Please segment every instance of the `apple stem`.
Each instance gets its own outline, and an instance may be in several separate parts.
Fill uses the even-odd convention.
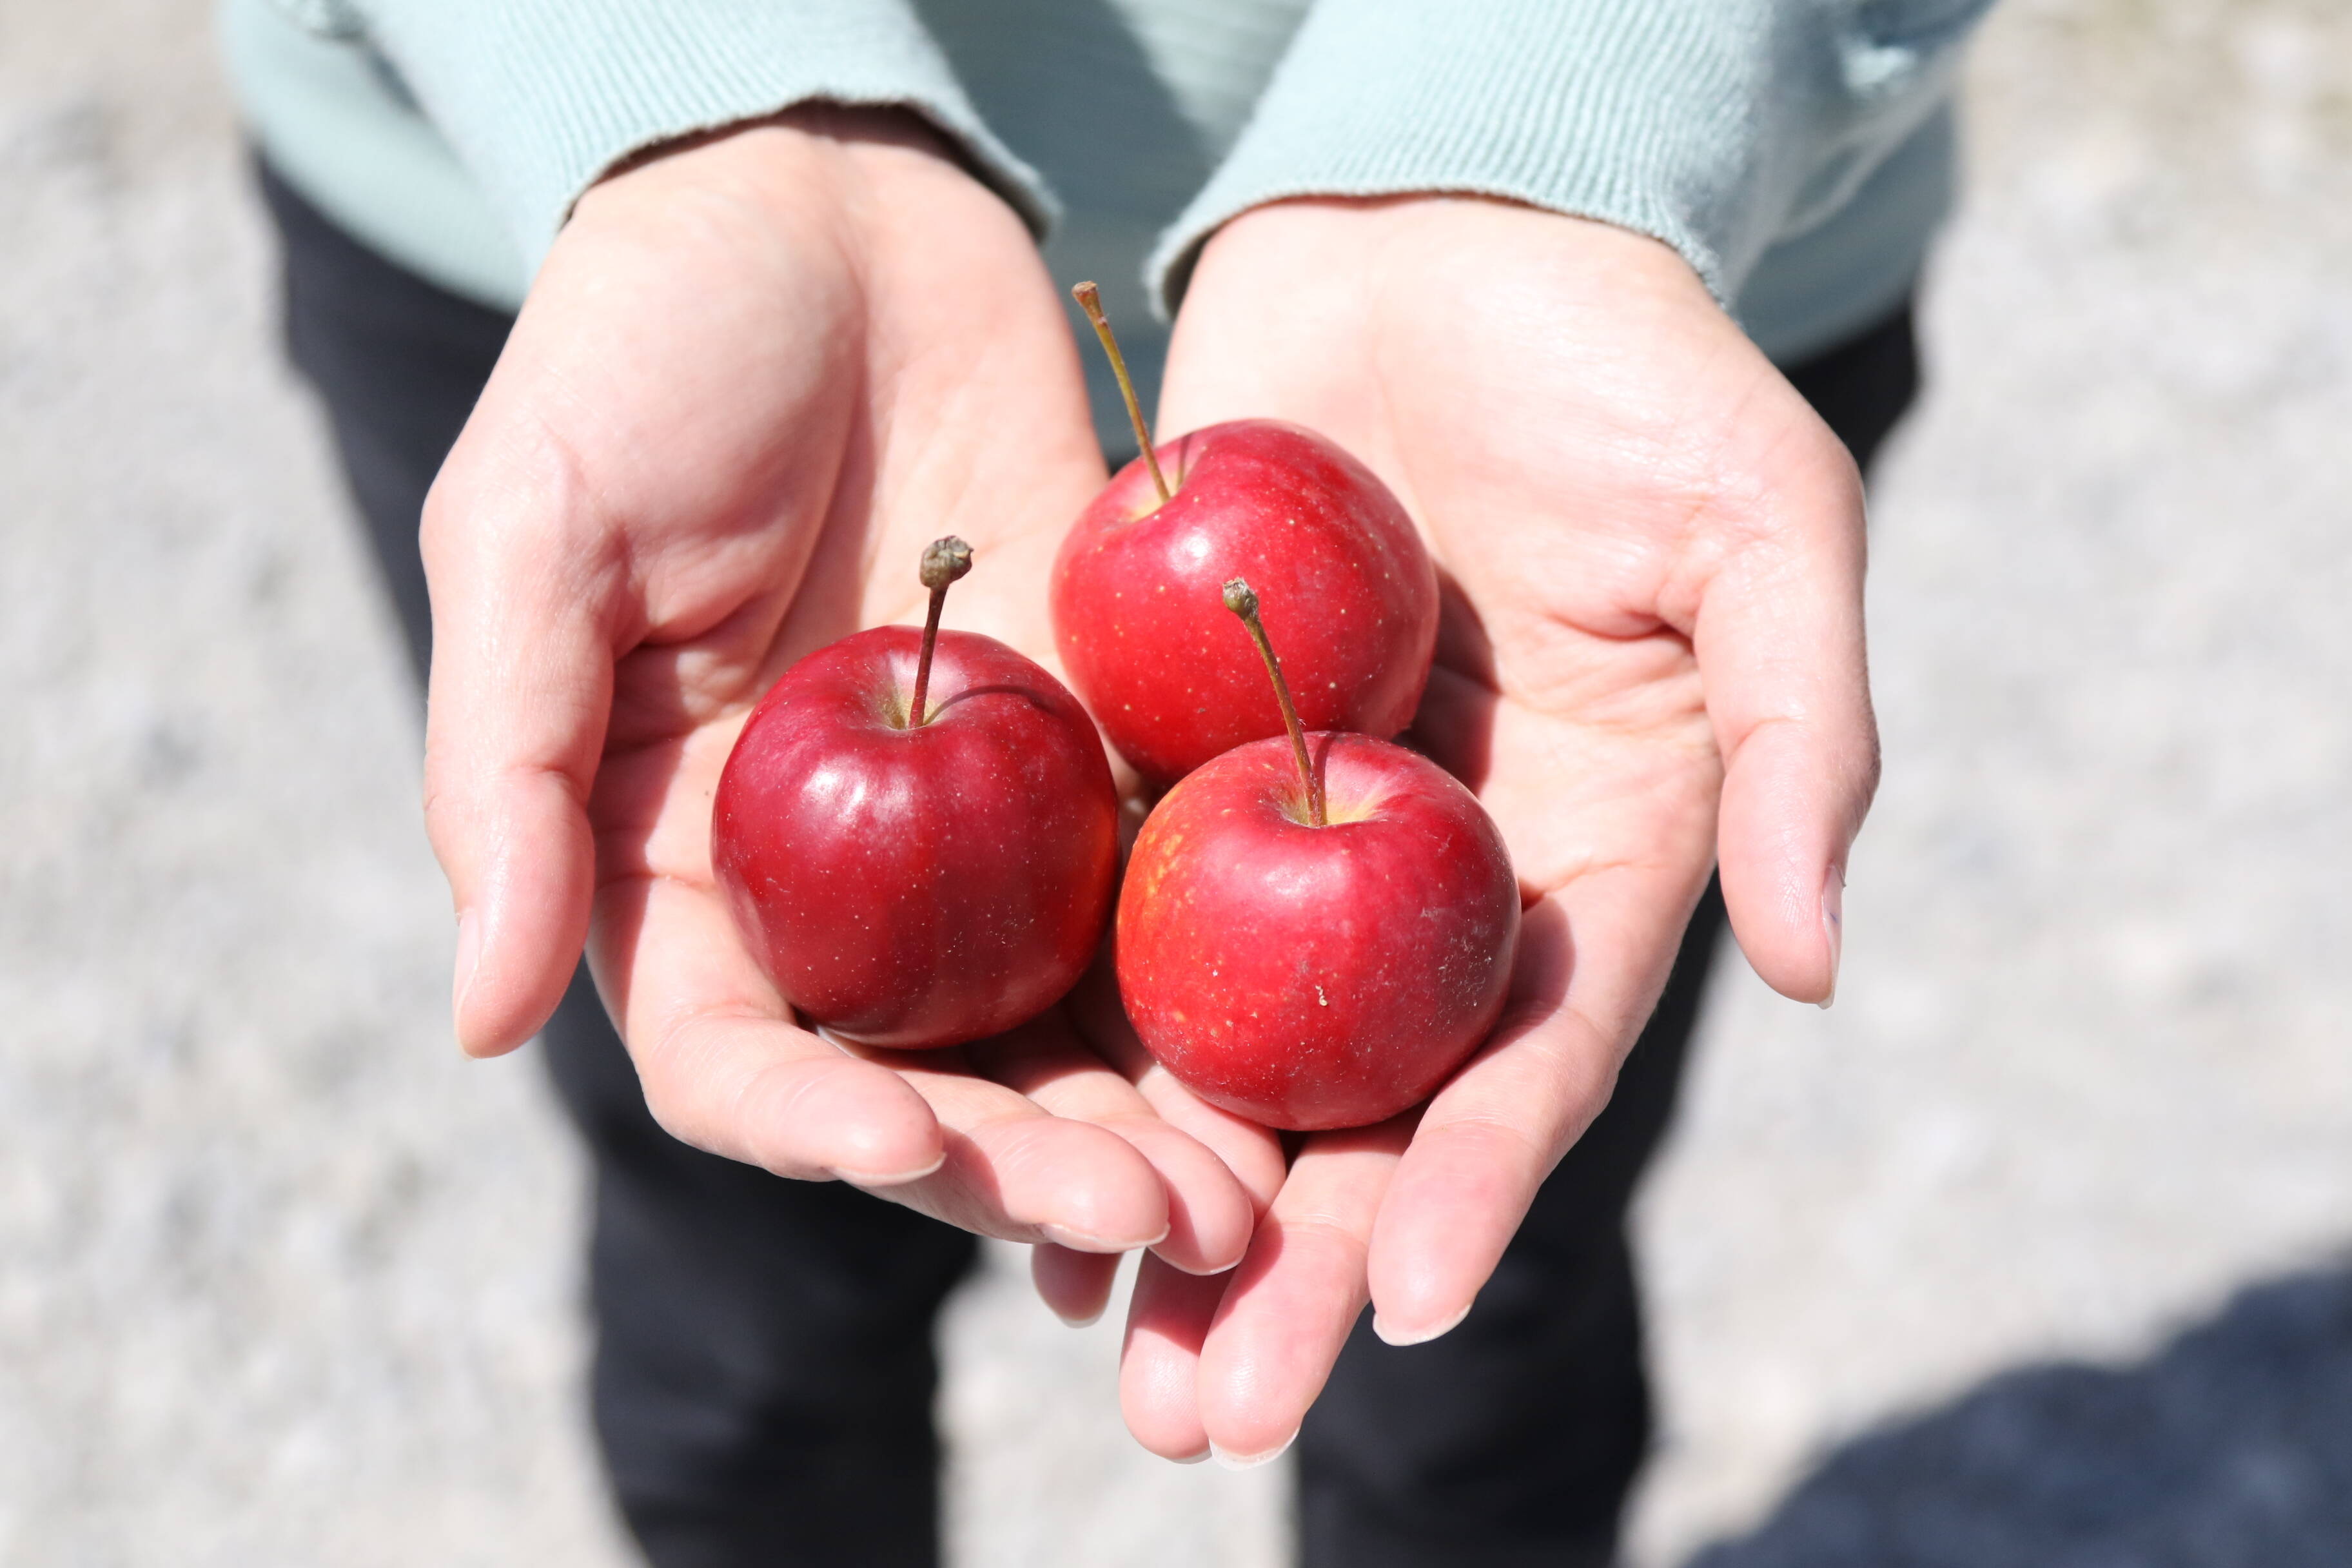
[[[1222,585],[1224,605],[1243,620],[1261,656],[1273,684],[1293,749],[1295,759],[1307,793],[1311,824],[1319,828],[1328,825],[1324,793],[1310,763],[1303,729],[1286,680],[1260,619],[1258,596],[1244,579],[1237,577]]]
[[[1161,468],[1141,412],[1133,383],[1111,327],[1102,309],[1097,284],[1090,281],[1075,284],[1071,293],[1089,320],[1108,357],[1139,447],[1163,506],[1171,500],[1172,493]]]
[[[930,591],[929,605],[907,728],[921,727],[926,721],[925,706],[930,672],[943,605],[948,587],[969,572],[971,565],[971,548],[959,537],[947,536],[934,542],[924,551],[919,570],[920,582]]]

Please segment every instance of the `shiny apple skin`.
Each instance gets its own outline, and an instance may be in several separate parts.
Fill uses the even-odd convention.
[[[1506,1002],[1520,921],[1518,888],[1500,833],[1471,793],[1433,763],[1402,747],[1362,735],[1326,733],[1308,737],[1329,800],[1329,826],[1312,827],[1287,736],[1238,747],[1192,773],[1161,800],[1145,823],[1131,855],[1116,919],[1116,972],[1129,1018],[1152,1056],[1202,1099],[1272,1128],[1308,1131],[1372,1124],[1423,1100],[1488,1036]]]
[[[1209,426],[1158,448],[1175,494],[1162,506],[1139,457],[1109,482],[1066,536],[1054,567],[1050,605],[1058,649],[1071,683],[1122,755],[1154,786],[1165,786],[1235,745],[1284,732],[1282,717],[1247,631],[1222,605],[1222,584],[1244,576],[1259,594],[1264,622],[1307,728],[1391,736],[1410,722],[1428,677],[1440,612],[1435,568],[1403,508],[1377,476],[1330,441],[1300,426],[1253,418]]]
[[[1069,990],[1094,957],[1109,913],[1117,864],[1117,799],[1097,729],[1069,692],[1035,663],[984,635],[941,631],[927,694],[931,721],[910,730],[896,721],[910,700],[921,633],[888,626],[854,634],[795,663],[753,710],[717,787],[712,830],[713,868],[745,940],[784,996],[807,1017],[854,1041],[902,1048],[948,1046],[999,1033],[1044,1012]]]

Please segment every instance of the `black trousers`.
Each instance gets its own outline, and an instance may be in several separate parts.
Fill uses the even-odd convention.
[[[633,1068],[583,972],[542,1037],[554,1084],[593,1156],[594,1225],[589,1281],[597,1335],[592,1405],[619,1507],[657,1568],[895,1568],[937,1562],[934,1316],[975,1255],[970,1237],[842,1185],[792,1183],[677,1143],[647,1114]],[[1447,1337],[1411,1350],[1382,1346],[1360,1321],[1297,1444],[1303,1557],[1314,1568],[1489,1568],[1603,1564],[1613,1557],[1621,1507],[1650,1437],[1638,1300],[1623,1223],[1629,1198],[1667,1122],[1724,912],[1712,888],[1695,916],[1664,994],[1605,1112],[1550,1178],[1475,1310]],[[411,276],[345,236],[264,168],[260,183],[283,245],[287,346],[327,407],[346,473],[421,680],[431,631],[416,534],[423,497],[499,353],[510,321]],[[1909,310],[1794,373],[1796,382],[1865,464],[1915,395],[1916,369]]]

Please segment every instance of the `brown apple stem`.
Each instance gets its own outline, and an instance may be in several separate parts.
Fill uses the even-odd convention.
[[[1269,674],[1293,748],[1295,759],[1307,794],[1311,824],[1318,828],[1328,825],[1323,789],[1310,764],[1303,729],[1286,680],[1259,616],[1259,598],[1244,579],[1236,577],[1223,584],[1223,605],[1243,620],[1259,652]]]
[[[958,537],[947,536],[932,542],[922,554],[919,579],[929,591],[929,606],[907,728],[919,727],[926,722],[925,701],[944,600],[949,586],[967,574],[971,566],[971,548]]]
[[[1101,307],[1098,287],[1092,281],[1075,284],[1071,293],[1088,318],[1108,355],[1139,447],[1163,506],[1172,494],[1158,460],[1150,435],[1145,424],[1132,380],[1110,325]]]

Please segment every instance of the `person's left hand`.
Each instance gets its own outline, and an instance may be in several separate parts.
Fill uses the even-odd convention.
[[[1863,509],[1857,473],[1842,445],[1665,246],[1616,228],[1482,199],[1420,198],[1370,203],[1292,202],[1253,210],[1208,246],[1178,321],[1160,416],[1164,434],[1243,416],[1291,418],[1332,437],[1386,479],[1424,531],[1446,585],[1436,668],[1409,740],[1470,784],[1505,832],[1527,905],[1512,999],[1493,1039],[1424,1108],[1374,1128],[1297,1140],[1286,1180],[1227,1154],[1267,1205],[1243,1264],[1228,1277],[1187,1277],[1146,1258],[1130,1310],[1121,1394],[1130,1429],[1156,1453],[1251,1462],[1277,1453],[1294,1436],[1368,1298],[1382,1339],[1405,1345],[1441,1335],[1465,1315],[1549,1173],[1600,1110],[1663,985],[1686,920],[1717,858],[1734,930],[1759,974],[1790,997],[1825,1003],[1834,988],[1843,862],[1877,778],[1862,637]]]

